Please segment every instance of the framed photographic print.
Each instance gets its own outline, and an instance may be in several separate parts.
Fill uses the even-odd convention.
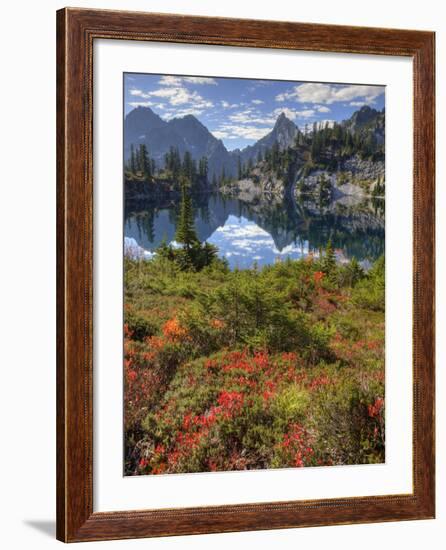
[[[434,34],[429,32],[65,8],[57,13],[58,46],[57,135],[58,210],[57,537],[66,542],[430,518],[434,515]]]

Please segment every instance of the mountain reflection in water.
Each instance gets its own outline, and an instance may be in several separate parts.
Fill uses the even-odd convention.
[[[257,197],[255,201],[247,202],[215,193],[193,196],[193,203],[196,231],[200,241],[208,241],[218,247],[220,256],[226,258],[231,268],[249,268],[255,263],[261,266],[289,257],[295,259],[304,257],[311,253],[317,253],[330,239],[339,261],[355,258],[367,266],[384,253],[385,232],[384,225],[384,201],[380,199],[366,199],[361,201],[352,197],[346,197],[323,206],[312,200],[295,201],[287,199],[279,203],[267,197]],[[159,204],[141,202],[125,204],[124,236],[135,240],[140,247],[150,252],[154,251],[164,239],[168,244],[174,241],[180,205],[174,201],[167,201]]]

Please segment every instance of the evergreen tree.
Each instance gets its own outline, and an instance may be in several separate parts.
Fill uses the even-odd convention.
[[[201,267],[205,267],[211,264],[217,256],[218,252],[218,248],[214,245],[211,244],[207,242],[206,242],[202,245],[201,252]]]
[[[196,178],[196,165],[194,161],[190,152],[186,151],[184,154],[182,166],[182,173],[190,183],[194,182]]]
[[[248,162],[247,171],[247,175],[249,176],[253,168],[253,162],[252,158],[249,158]]]
[[[271,152],[270,150],[266,150],[265,152],[264,159],[266,163],[268,169],[271,169]]]
[[[175,238],[178,243],[183,244],[187,252],[189,252],[193,246],[199,242],[198,238],[195,231],[194,219],[191,200],[187,190],[187,180],[183,177],[180,182],[181,186],[181,200],[180,213]]]
[[[130,171],[133,173],[131,174],[135,174],[137,170],[136,165],[136,159],[134,147],[133,143],[132,143],[130,148],[131,152],[130,157]]]
[[[364,277],[364,271],[355,257],[353,257],[347,267],[348,274],[349,278],[349,282],[351,286],[354,286],[358,281]]]
[[[322,258],[321,264],[322,270],[331,280],[336,274],[337,265],[336,262],[336,257],[332,246],[331,239],[327,243],[324,254]]]
[[[171,146],[169,150],[165,155],[165,164],[166,170],[170,172],[174,180],[178,179],[181,169],[181,161],[179,152],[177,148]]]
[[[141,144],[139,150],[139,156],[138,154],[139,162],[139,169],[142,173],[145,178],[149,178],[152,176],[151,169],[151,164],[147,148],[145,144]]]
[[[201,158],[199,162],[199,174],[201,178],[207,179],[208,171],[208,160],[206,156],[205,156]]]
[[[160,244],[156,250],[157,257],[158,256],[167,259],[171,261],[174,260],[175,252],[172,246],[167,244],[166,238],[163,238],[162,242]]]
[[[272,149],[271,150],[271,169],[275,172],[278,170],[279,166],[280,158],[280,154],[278,142],[276,141],[273,145]]]
[[[313,126],[312,140],[311,145],[311,155],[313,162],[318,162],[321,154],[322,148],[322,133],[318,129],[316,121]]]

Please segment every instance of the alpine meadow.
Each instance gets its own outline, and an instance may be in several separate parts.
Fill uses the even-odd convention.
[[[385,87],[366,85],[124,73],[124,367],[124,472],[125,476],[384,463],[385,457]]]

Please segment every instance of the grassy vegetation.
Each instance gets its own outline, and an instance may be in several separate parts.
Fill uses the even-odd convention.
[[[224,262],[212,257],[209,265],[199,270],[187,267],[166,250],[149,261],[125,259],[125,466],[127,475],[371,463],[384,461],[384,260],[380,259],[366,275],[355,260],[345,266],[336,265],[330,246],[321,259],[289,260],[259,269],[230,271]]]

